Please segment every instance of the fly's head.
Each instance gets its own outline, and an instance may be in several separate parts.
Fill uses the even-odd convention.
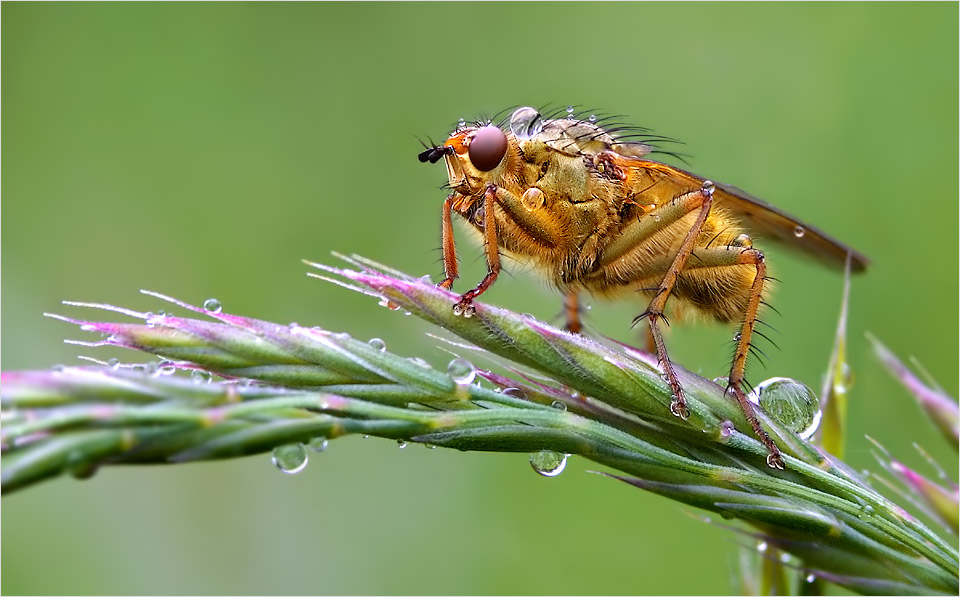
[[[515,186],[521,153],[517,140],[510,132],[506,132],[494,124],[481,124],[462,126],[453,132],[443,145],[434,146],[419,154],[419,161],[434,163],[444,158],[447,169],[449,186],[462,194],[475,196],[482,195],[488,186],[511,187]]]

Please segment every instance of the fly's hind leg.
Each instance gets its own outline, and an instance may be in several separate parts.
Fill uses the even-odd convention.
[[[664,316],[664,307],[696,244],[698,238],[711,209],[714,189],[713,183],[706,181],[699,190],[685,194],[673,200],[672,205],[678,209],[680,214],[689,213],[699,209],[699,213],[662,280],[653,299],[645,312],[636,318],[634,324],[645,318],[649,324],[649,329],[658,359],[663,369],[664,375],[671,388],[673,397],[670,407],[671,413],[683,419],[687,419],[689,414],[682,386],[667,353],[659,325],[660,320],[669,323]]]
[[[727,247],[698,248],[693,251],[694,258],[684,270],[684,278],[680,291],[703,295],[710,295],[706,291],[721,278],[726,280],[729,302],[713,305],[721,319],[733,318],[742,313],[742,323],[736,339],[736,345],[726,392],[733,394],[753,431],[768,450],[767,463],[770,467],[784,469],[784,462],[780,450],[759,423],[753,406],[744,390],[747,359],[753,348],[752,343],[758,321],[758,310],[761,303],[766,275],[766,267],[763,254],[755,248],[731,245]],[[755,270],[752,276],[748,273],[751,266]],[[730,289],[739,289],[732,295]]]
[[[766,267],[763,254],[756,249],[748,248],[739,253],[737,263],[755,265],[756,274],[750,290],[746,308],[737,341],[729,378],[727,390],[733,392],[743,413],[756,435],[768,449],[767,464],[773,468],[784,469],[783,457],[775,443],[761,427],[754,411],[753,404],[749,401],[743,388],[747,357],[752,347],[751,343],[757,323],[757,314],[761,302],[764,283],[766,276]]]

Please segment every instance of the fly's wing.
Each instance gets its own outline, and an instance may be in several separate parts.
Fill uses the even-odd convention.
[[[827,265],[836,268],[844,268],[848,254],[851,259],[851,271],[856,272],[864,271],[870,260],[860,253],[813,227],[802,222],[771,205],[750,195],[734,186],[714,182],[715,186],[714,200],[740,219],[746,229],[757,232],[761,238],[774,240],[814,258]],[[700,187],[705,179],[685,171],[657,162],[646,160],[630,159],[630,166],[646,171],[654,180],[673,183],[667,187],[677,186],[680,193],[694,190]]]

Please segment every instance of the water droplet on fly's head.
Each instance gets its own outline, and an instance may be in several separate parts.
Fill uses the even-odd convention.
[[[540,133],[543,127],[543,121],[541,116],[537,110],[531,107],[521,107],[512,113],[509,124],[512,134],[519,140],[523,141],[531,139]]]
[[[372,348],[382,353],[386,351],[386,344],[382,339],[378,338],[372,338],[368,341],[368,345]]]
[[[310,439],[307,446],[312,452],[319,453],[325,451],[328,446],[328,441],[326,437],[322,436],[317,436]]]
[[[804,236],[806,231],[804,227],[799,225],[793,229],[793,233],[795,237],[800,238]]]
[[[455,384],[462,386],[468,385],[473,382],[476,375],[476,370],[472,364],[465,359],[459,357],[454,359],[448,364],[447,371],[450,376],[453,380]]]
[[[803,439],[809,439],[818,428],[822,415],[818,398],[810,388],[801,382],[789,378],[775,377],[764,381],[758,384],[747,398],[760,406],[772,416]]]
[[[460,118],[458,119],[457,128],[460,129],[465,128],[466,124],[466,122],[464,118]]]
[[[217,299],[213,298],[209,298],[203,302],[203,309],[208,312],[215,314],[221,313],[222,309],[222,305]]]
[[[308,456],[305,447],[300,443],[289,444],[278,446],[273,449],[272,458],[274,465],[286,474],[294,474],[298,473],[304,469],[308,462]]]
[[[546,477],[553,477],[558,475],[564,470],[567,460],[567,455],[558,452],[547,450],[542,451],[531,454],[530,459],[531,467],[539,474]]]
[[[562,402],[558,400],[554,400],[551,405],[554,408],[562,411],[566,411],[567,410],[567,406]]]
[[[588,116],[588,121],[592,123],[596,122],[597,118],[595,114],[592,114]]]
[[[568,115],[572,115],[573,114],[575,109],[574,106],[570,105],[566,107],[566,111]]]

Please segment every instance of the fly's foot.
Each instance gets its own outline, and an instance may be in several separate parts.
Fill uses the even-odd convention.
[[[451,289],[455,279],[454,277],[447,277],[436,285],[437,287],[449,290]]]
[[[785,470],[785,463],[783,459],[782,455],[779,450],[774,447],[774,449],[770,451],[766,459],[766,462],[769,467],[781,470]]]
[[[675,396],[671,402],[670,407],[670,411],[673,415],[678,417],[683,420],[687,420],[689,418],[690,412],[683,397],[682,392],[679,396]]]
[[[471,318],[475,313],[475,307],[473,304],[473,297],[465,293],[453,307],[453,311],[456,316],[462,316],[465,318]]]

